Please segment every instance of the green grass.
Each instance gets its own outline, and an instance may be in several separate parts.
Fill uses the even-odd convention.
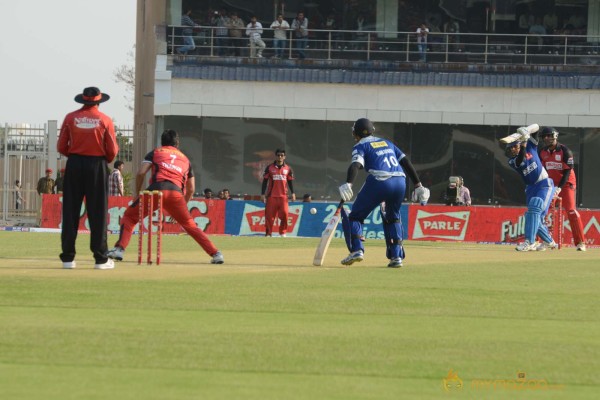
[[[225,255],[226,265],[209,265],[210,258],[187,236],[164,236],[163,266],[136,266],[136,239],[115,271],[94,271],[87,235],[79,235],[77,270],[61,270],[59,234],[0,232],[0,394],[4,399],[422,399],[457,398],[595,399],[600,391],[600,252],[594,248],[583,254],[571,248],[543,253],[516,253],[511,246],[411,242],[406,244],[408,257],[402,269],[387,269],[382,241],[368,240],[365,262],[342,268],[338,261],[347,253],[341,240],[333,241],[324,267],[310,267],[317,239],[245,237],[211,237]],[[543,390],[478,389],[471,386],[474,379],[515,379],[518,371],[526,372],[527,379],[542,379],[562,387]],[[446,393],[441,382],[452,368],[464,382],[464,389]]]

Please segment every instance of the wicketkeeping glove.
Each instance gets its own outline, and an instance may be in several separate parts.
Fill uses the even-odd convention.
[[[345,183],[339,187],[339,190],[341,198],[345,201],[349,201],[351,200],[353,196],[352,185],[351,183]]]

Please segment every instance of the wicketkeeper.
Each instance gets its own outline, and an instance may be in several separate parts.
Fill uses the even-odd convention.
[[[147,154],[136,176],[136,193],[140,193],[147,173],[151,171],[150,185],[145,189],[150,191],[159,190],[163,193],[163,207],[203,249],[210,256],[212,264],[221,264],[225,261],[222,253],[218,250],[203,231],[197,226],[189,212],[187,205],[195,190],[195,180],[189,159],[179,150],[179,136],[175,130],[166,130],[161,137],[161,146]],[[133,229],[139,221],[139,196],[127,209],[121,221],[120,236],[113,249],[108,252],[107,256],[120,262],[131,239]],[[156,208],[156,198],[153,197],[153,208]],[[145,208],[144,217],[148,214],[149,210]]]

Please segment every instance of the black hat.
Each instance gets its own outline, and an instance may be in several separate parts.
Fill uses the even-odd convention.
[[[93,105],[101,103],[106,101],[110,99],[109,95],[101,92],[97,87],[88,87],[84,89],[82,94],[79,94],[74,98],[75,102],[87,105]]]

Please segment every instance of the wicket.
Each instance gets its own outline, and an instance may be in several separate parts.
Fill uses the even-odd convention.
[[[551,234],[554,239],[558,245],[558,249],[561,249],[563,244],[564,221],[563,217],[562,198],[556,197],[552,199],[548,215],[550,217],[548,227]]]
[[[162,202],[163,192],[156,190],[152,191],[147,190],[139,192],[139,224],[138,247],[138,265],[142,265],[144,234],[144,228],[147,229],[147,264],[152,265],[152,239],[154,223],[153,219],[154,211],[154,200],[156,196],[156,202],[157,220],[156,224],[157,228],[156,247],[156,264],[160,265],[162,245],[163,211],[163,206]],[[144,226],[144,214],[147,209],[148,223],[146,228]]]

